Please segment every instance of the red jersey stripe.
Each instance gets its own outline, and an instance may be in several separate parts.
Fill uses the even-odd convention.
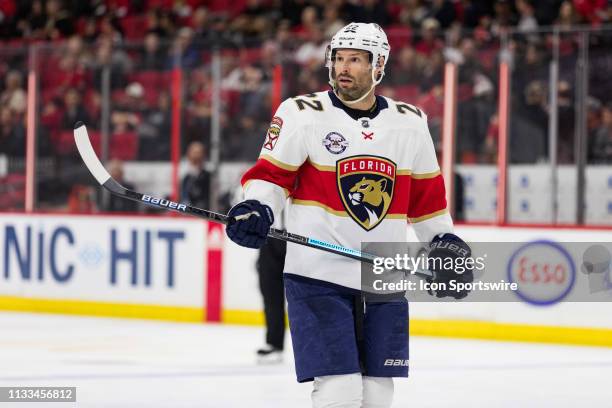
[[[410,205],[407,214],[410,219],[419,219],[430,214],[441,211],[447,208],[447,203],[446,203],[444,182],[441,173],[436,176],[431,178],[416,178],[412,177],[412,182],[410,188]]]
[[[277,185],[287,190],[293,199],[304,202],[318,203],[332,212],[345,212],[338,188],[337,176],[333,166],[323,166],[307,161],[299,167],[284,164],[262,156],[251,169],[246,172],[242,178],[241,182],[243,186],[251,180],[263,180]],[[417,221],[431,214],[440,212],[446,209],[446,203],[444,185],[441,173],[430,173],[425,176],[412,174],[408,171],[397,171],[392,201],[387,215],[401,215]]]
[[[241,183],[244,187],[250,180],[263,180],[277,185],[287,190],[290,194],[293,192],[298,171],[297,170],[291,170],[289,166],[280,167],[279,163],[274,163],[261,156],[252,168],[251,168],[242,176]]]

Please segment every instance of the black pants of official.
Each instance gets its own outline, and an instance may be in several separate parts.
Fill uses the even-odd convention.
[[[260,289],[263,297],[265,320],[266,318],[266,342],[272,346],[282,350],[284,345],[285,325],[285,301],[284,296],[283,273],[286,250],[286,242],[269,238],[266,243],[260,250],[257,267]]]

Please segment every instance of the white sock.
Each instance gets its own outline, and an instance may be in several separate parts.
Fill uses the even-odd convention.
[[[360,373],[353,373],[355,374],[337,375],[315,377],[312,395],[312,408],[361,408],[362,398],[362,377]]]
[[[362,382],[363,384],[363,399],[362,408],[390,408],[393,400],[394,386],[393,379],[390,377],[375,377],[363,376]]]

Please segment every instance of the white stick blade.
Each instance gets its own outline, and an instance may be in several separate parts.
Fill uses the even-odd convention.
[[[78,122],[75,124],[74,135],[75,143],[82,159],[91,173],[102,186],[111,177],[98,158],[94,150],[88,135],[86,127],[82,122]]]

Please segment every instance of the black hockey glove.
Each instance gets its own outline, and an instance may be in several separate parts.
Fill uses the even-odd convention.
[[[465,259],[471,257],[471,250],[468,244],[454,234],[447,233],[436,236],[429,245],[428,264],[430,270],[435,273],[435,278],[427,278],[427,282],[443,284],[446,289],[435,290],[435,297],[441,298],[449,296],[458,299],[462,299],[468,295],[469,290],[465,289],[459,291],[451,285],[451,281],[455,281],[458,283],[473,283],[473,275],[472,268],[465,268]],[[434,294],[431,290],[430,294]]]
[[[261,248],[266,241],[269,229],[274,221],[274,216],[270,207],[255,200],[247,200],[233,206],[227,214],[230,219],[225,231],[230,239],[239,245],[250,248]]]

